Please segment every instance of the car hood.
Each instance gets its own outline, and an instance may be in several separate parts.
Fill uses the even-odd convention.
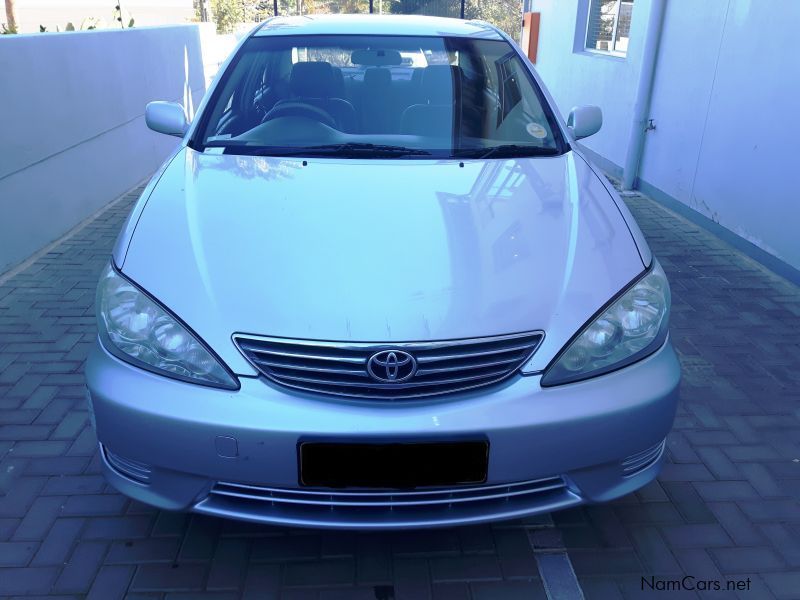
[[[441,340],[543,330],[547,335],[535,358],[541,369],[594,313],[644,269],[629,228],[611,196],[583,159],[572,152],[557,157],[478,161],[307,159],[202,154],[186,147],[175,154],[148,198],[142,198],[130,238],[114,256],[122,271],[182,318],[239,374],[255,374],[230,340],[235,332],[292,338],[382,342]]]

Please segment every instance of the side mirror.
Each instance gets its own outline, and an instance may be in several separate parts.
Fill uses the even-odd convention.
[[[567,124],[573,133],[576,139],[583,139],[596,133],[601,129],[602,123],[602,111],[598,106],[590,105],[575,106],[569,113]]]
[[[148,127],[152,130],[157,132],[175,136],[182,137],[188,128],[188,121],[183,106],[177,103],[161,101],[155,101],[147,104],[145,114],[145,120]]]

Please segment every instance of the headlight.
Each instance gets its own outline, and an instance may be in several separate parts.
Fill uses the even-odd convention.
[[[615,370],[641,359],[650,354],[660,347],[667,335],[670,303],[670,291],[666,277],[658,262],[654,260],[653,268],[589,322],[575,339],[565,347],[546,370],[541,381],[542,386],[552,386],[582,380]]]
[[[102,273],[97,292],[98,324],[100,334],[108,350],[125,361],[160,374],[190,382],[229,389],[238,389],[239,385],[235,378],[200,340],[186,327],[144,292],[120,274],[109,264]]]

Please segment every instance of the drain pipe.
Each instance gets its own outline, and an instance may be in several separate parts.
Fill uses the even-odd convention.
[[[642,62],[633,111],[633,117],[624,165],[622,186],[624,190],[632,190],[637,176],[644,145],[646,130],[655,128],[647,125],[652,93],[655,69],[667,0],[652,0],[648,20],[644,47],[642,53]]]

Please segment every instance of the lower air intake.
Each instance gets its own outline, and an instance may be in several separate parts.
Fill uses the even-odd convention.
[[[149,465],[127,458],[125,458],[112,452],[106,447],[102,445],[102,450],[107,461],[110,466],[121,475],[138,483],[145,484],[150,484],[151,470]]]
[[[632,455],[626,458],[622,463],[623,475],[627,477],[633,476],[656,462],[661,456],[665,447],[666,440],[663,440],[656,445],[641,452]]]

